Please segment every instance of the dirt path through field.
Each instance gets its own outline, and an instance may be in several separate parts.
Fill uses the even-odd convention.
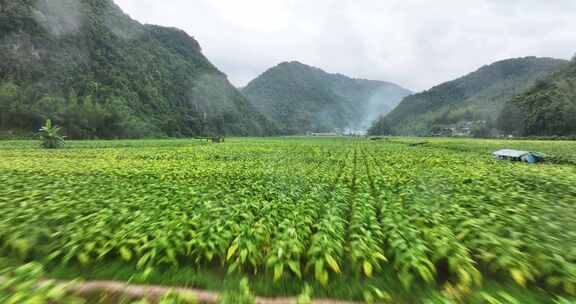
[[[77,283],[68,283],[61,280],[56,283],[66,288],[66,290],[79,296],[86,297],[101,293],[129,299],[146,299],[152,301],[156,301],[169,292],[184,293],[194,294],[199,302],[207,304],[218,303],[219,295],[218,293],[189,288],[171,287],[152,285],[134,285],[113,281],[89,281]],[[270,298],[256,297],[256,304],[297,304],[296,298]],[[325,299],[319,299],[311,301],[315,304],[358,304],[358,302],[341,301]]]

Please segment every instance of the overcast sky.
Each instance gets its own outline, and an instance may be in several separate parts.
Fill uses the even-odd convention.
[[[295,60],[324,69],[329,72],[346,74],[353,77],[391,81],[413,90],[421,90],[466,74],[484,65],[502,59],[527,56],[543,56],[569,59],[576,51],[576,0],[476,0],[472,1],[454,0],[115,0],[131,17],[141,22],[181,28],[200,41],[206,56],[238,86],[242,86],[269,68],[281,62]]]

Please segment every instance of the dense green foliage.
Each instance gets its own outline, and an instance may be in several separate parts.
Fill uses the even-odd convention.
[[[127,298],[123,299],[121,297],[103,294],[104,295],[97,295],[93,298],[85,299],[69,290],[75,284],[82,284],[79,282],[74,282],[62,283],[46,279],[44,270],[42,265],[37,263],[30,263],[15,267],[8,267],[0,270],[0,303],[7,304],[69,304],[104,303],[141,304],[148,304],[149,302],[145,299],[131,300]],[[171,291],[159,297],[154,303],[161,304],[198,304],[195,295],[190,294],[178,293]]]
[[[493,160],[487,150],[512,146],[575,158],[576,142],[483,141],[430,139],[431,144],[414,148],[405,144],[413,140],[399,138],[377,141],[345,139],[293,139],[233,139],[218,145],[195,141],[72,142],[64,149],[46,152],[31,142],[0,142],[0,257],[40,262],[48,268],[70,267],[65,273],[90,277],[91,269],[108,269],[113,262],[127,270],[114,270],[111,278],[128,271],[125,280],[147,282],[165,271],[174,273],[161,282],[205,288],[192,278],[200,272],[222,284],[230,277],[247,276],[255,294],[297,296],[307,283],[315,296],[357,299],[388,296],[391,303],[435,303],[436,298],[448,303],[498,303],[486,299],[516,299],[517,303],[553,303],[557,295],[568,299],[576,290],[576,167],[566,164],[527,165]]]
[[[576,135],[576,57],[570,65],[547,78],[537,82],[535,86],[525,93],[517,96],[508,102],[499,118],[498,122],[499,126],[504,132],[521,136],[559,136]]]
[[[274,130],[273,126],[261,115],[254,108],[202,54],[198,43],[181,30],[137,23],[124,14],[111,0],[34,0],[20,1],[1,0],[0,5],[0,108],[0,131],[36,131],[45,119],[49,118],[62,127],[67,136],[74,138],[105,138],[128,137],[212,135],[263,135]]]
[[[282,134],[304,134],[308,132],[332,132],[336,129],[366,129],[371,121],[377,118],[379,113],[386,113],[392,110],[400,101],[404,97],[410,94],[411,92],[392,83],[359,79],[354,79],[338,74],[329,74],[319,69],[296,62],[285,62],[267,71],[247,85],[242,91],[258,109],[270,119],[278,124]]]
[[[35,263],[31,263],[16,267],[10,267],[0,270],[0,303],[7,304],[36,303],[35,304],[61,303],[70,304],[82,304],[86,302],[82,299],[66,294],[65,286],[58,286],[54,281],[47,281],[41,282],[43,273],[42,265]]]
[[[427,91],[409,96],[403,100],[397,108],[374,124],[369,133],[376,135],[391,134],[414,135],[425,135],[440,127],[465,121],[486,121],[489,128],[495,127],[495,122],[506,101],[512,97],[527,90],[538,80],[542,79],[565,65],[567,61],[547,58],[526,57],[522,58],[505,60],[483,67],[476,71],[463,77],[437,86]]]

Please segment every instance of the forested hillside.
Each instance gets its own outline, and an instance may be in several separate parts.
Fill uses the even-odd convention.
[[[547,78],[540,81],[526,93],[519,95],[508,101],[498,121],[499,128],[504,132],[521,136],[557,136],[576,135],[576,56],[572,61],[570,65]]]
[[[371,134],[425,135],[434,133],[447,126],[463,122],[472,122],[481,121],[483,128],[491,129],[496,127],[496,121],[502,110],[507,100],[516,95],[525,92],[538,80],[545,78],[555,71],[567,65],[567,61],[548,58],[527,57],[500,61],[482,68],[461,78],[436,86],[429,90],[406,97],[394,111],[376,121],[370,130]]]
[[[282,134],[302,134],[308,132],[331,132],[337,129],[365,129],[378,115],[391,111],[400,101],[404,97],[410,94],[410,91],[392,83],[359,79],[354,79],[338,74],[329,74],[320,69],[305,65],[298,62],[285,62],[267,71],[247,85],[242,91],[259,110],[271,120],[277,123]]]
[[[166,136],[188,136],[205,134],[262,135],[274,131],[274,127],[229,83],[226,76],[215,68],[203,55],[199,43],[184,32],[176,29],[150,25],[142,25],[128,17],[110,0],[0,0],[0,129],[3,134],[22,132],[28,133],[35,131],[44,119],[50,118],[63,127],[67,136],[74,138],[100,138]]]

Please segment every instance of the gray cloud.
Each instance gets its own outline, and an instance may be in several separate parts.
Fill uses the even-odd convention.
[[[253,0],[114,0],[132,17],[142,22],[179,27],[198,39],[206,55],[240,87],[270,67],[282,61],[295,60],[322,68],[330,72],[337,72],[354,77],[391,81],[415,90],[426,89],[434,85],[463,75],[493,61],[514,57],[539,56],[570,58],[576,51],[575,27],[576,0],[482,0],[472,1],[450,0]]]

